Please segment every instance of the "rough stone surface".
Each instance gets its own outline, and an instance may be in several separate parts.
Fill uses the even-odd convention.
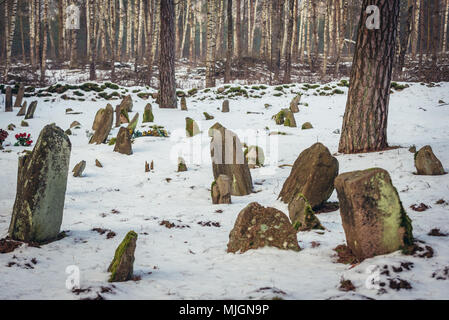
[[[125,110],[128,112],[132,112],[133,107],[133,103],[131,95],[127,95],[122,101],[120,105],[120,110],[124,109]]]
[[[212,135],[211,145],[210,146],[214,179],[216,180],[221,174],[227,175],[232,180],[232,196],[243,196],[252,193],[253,189],[252,179],[248,164],[244,154],[243,147],[237,135],[233,132],[216,123],[209,131],[209,134]]]
[[[282,125],[289,127],[297,127],[296,121],[293,112],[289,110],[291,109],[283,109],[280,111],[275,115],[273,117],[277,125]]]
[[[301,126],[302,130],[304,130],[313,129],[313,125],[309,122],[305,122],[302,126],[302,128]]]
[[[418,151],[415,155],[415,166],[417,170],[417,175],[441,175],[445,174],[445,172],[441,162],[435,155],[432,150],[431,146],[425,146]]]
[[[32,119],[34,118],[34,114],[36,110],[38,101],[33,101],[29,106],[25,116],[25,120]]]
[[[249,146],[247,150],[245,152],[245,156],[248,162],[248,165],[250,169],[254,169],[254,168],[263,166],[264,164],[265,159],[264,152],[262,148],[258,146]]]
[[[117,105],[115,109],[115,127],[120,127],[121,123],[121,112],[120,105]]]
[[[60,128],[53,125],[46,125],[40,134],[33,151],[19,158],[17,190],[9,231],[9,235],[12,239],[27,242],[45,242],[55,239],[59,234],[62,221],[71,150],[71,144],[69,139]]]
[[[297,239],[296,231],[291,224],[287,216],[282,212],[274,208],[266,208],[255,202],[250,204],[240,212],[236,220],[234,227],[230,233],[229,240],[227,247],[227,252],[235,253],[239,251],[243,253],[251,249],[255,249],[268,246],[272,247],[276,247],[280,249],[299,251],[300,249]]]
[[[290,219],[293,226],[297,231],[308,231],[313,229],[324,230],[324,228],[321,224],[319,220],[314,213],[312,208],[310,204],[305,197],[301,193],[288,205],[289,215]]]
[[[217,180],[213,182],[211,188],[211,192],[212,200],[213,204],[230,204],[231,202],[231,185],[232,187],[231,181],[229,177],[225,175],[220,175]]]
[[[130,231],[125,237],[121,243],[116,250],[114,257],[108,268],[108,272],[111,272],[108,282],[122,282],[130,280],[133,278],[133,266],[135,259],[134,255],[136,247],[136,243],[138,236],[134,231]]]
[[[134,132],[135,128],[136,129],[138,122],[139,117],[139,113],[136,113],[135,115],[128,125],[127,128],[130,132]]]
[[[408,217],[403,207],[396,189],[392,184],[389,173],[383,169],[375,168],[362,171],[355,171],[342,174],[335,179],[335,183],[340,203],[340,212],[348,246],[356,257],[361,260],[378,255],[387,254],[401,249],[405,249],[413,244],[411,221]]]
[[[222,106],[222,111],[223,113],[227,113],[230,112],[229,100],[224,100]]]
[[[24,116],[26,114],[27,106],[27,102],[25,101],[21,107],[18,113],[17,112],[17,116]]]
[[[82,125],[77,121],[73,121],[70,126],[70,129],[76,128],[75,129],[80,127]]]
[[[132,155],[133,153],[132,149],[131,136],[127,128],[121,127],[117,136],[115,145],[114,150],[114,152],[118,152],[122,154],[128,155]]]
[[[152,105],[149,103],[148,103],[145,108],[143,116],[143,123],[154,122],[154,117],[152,109]]]
[[[75,177],[82,177],[84,171],[86,166],[86,161],[82,160],[84,161],[79,162],[72,170],[74,178]]]
[[[21,107],[24,95],[25,88],[23,84],[20,84],[16,98],[14,105],[14,108],[19,108]]]
[[[192,119],[188,117],[186,119],[186,136],[188,137],[192,137],[200,133],[200,131],[198,125],[195,120]]]
[[[188,111],[186,99],[183,95],[183,97],[181,97],[181,110],[186,111]]]
[[[103,168],[103,166],[99,160],[97,158],[95,161],[95,165],[100,168]]]
[[[12,88],[9,86],[7,86],[5,92],[5,112],[11,112],[13,111],[12,94]]]
[[[295,98],[294,97],[290,104],[290,111],[293,113],[298,113],[299,111],[299,104],[301,99],[301,95],[298,94]]]
[[[338,176],[339,167],[338,160],[330,154],[329,150],[322,143],[317,143],[312,146],[301,153],[294,164],[291,172],[284,184],[279,197],[284,203],[289,203],[299,194],[303,194],[313,208],[315,208],[319,206],[329,199],[334,189],[334,179]]]
[[[204,114],[206,120],[213,120],[214,118],[215,117],[206,112],[202,113]]]
[[[183,172],[187,171],[187,167],[185,161],[182,157],[179,157],[178,160],[178,172]]]
[[[89,142],[91,144],[100,144],[105,143],[110,132],[112,128],[113,120],[113,114],[114,112],[112,107],[109,103],[105,109],[100,109],[97,115],[95,120],[94,125],[96,129],[94,134],[91,138]],[[98,120],[98,122],[95,126],[95,124]]]

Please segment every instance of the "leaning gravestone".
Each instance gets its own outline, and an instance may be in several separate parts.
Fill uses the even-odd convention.
[[[179,157],[178,160],[178,172],[184,172],[188,171],[185,160],[181,157]]]
[[[109,103],[105,109],[100,109],[96,116],[93,127],[97,128],[96,129],[94,135],[90,138],[89,144],[101,144],[105,142],[112,128],[113,120],[113,114],[114,112],[112,107]]]
[[[415,155],[415,166],[417,170],[417,175],[444,175],[445,173],[444,169],[439,159],[435,155],[432,150],[431,146],[425,146],[418,151]]]
[[[296,231],[291,224],[287,216],[282,212],[274,208],[267,208],[263,207],[258,203],[255,202],[250,204],[239,213],[234,226],[230,233],[227,248],[227,253],[234,253],[239,252],[243,253],[251,249],[256,249],[267,246],[274,247],[285,250],[301,251],[298,244]]]
[[[231,192],[233,196],[243,196],[252,193],[253,189],[252,179],[248,163],[244,154],[243,147],[237,135],[232,131],[227,129],[217,122],[209,131],[209,134],[212,138],[210,146],[214,179],[216,180],[222,174],[228,176],[232,182],[232,187]]]
[[[20,241],[41,243],[53,240],[58,236],[62,222],[65,196],[70,158],[71,144],[69,139],[60,128],[53,124],[43,127],[33,151],[19,158],[16,199],[14,205],[9,231],[9,235],[12,239]]]
[[[188,137],[192,137],[200,133],[200,131],[198,125],[195,120],[192,119],[188,117],[186,117],[186,136]]]
[[[115,127],[120,127],[121,123],[121,118],[120,120],[121,112],[120,105],[117,105],[115,109]]]
[[[322,143],[317,143],[312,146],[301,153],[295,162],[289,176],[284,184],[279,197],[285,203],[289,203],[293,201],[298,194],[302,194],[314,209],[319,206],[329,199],[334,189],[334,179],[338,176],[339,167],[338,160],[330,154],[329,150]]]
[[[12,96],[12,88],[8,86],[7,88],[6,86],[5,97],[5,112],[11,112],[13,111]]]
[[[16,96],[16,99],[14,104],[14,108],[18,108],[21,107],[24,95],[24,91],[25,89],[23,84],[21,84],[18,90],[18,92]]]
[[[33,101],[29,106],[25,116],[25,120],[32,119],[34,118],[34,114],[36,110],[37,106],[37,101]]]
[[[124,109],[125,110],[128,112],[132,112],[133,106],[132,96],[128,95],[122,101],[120,105],[120,110]]]
[[[116,152],[127,155],[131,155],[133,154],[131,142],[131,136],[129,131],[125,127],[121,127],[117,136],[115,145],[114,150],[114,152]]]
[[[299,93],[298,95],[294,97],[290,104],[290,111],[293,113],[298,113],[299,111],[299,103],[301,99],[301,95]]]
[[[25,101],[21,107],[18,113],[17,112],[17,116],[24,116],[26,113],[27,106],[27,102]]]
[[[188,111],[187,106],[186,98],[184,96],[182,97],[181,98],[181,110],[186,111]]]
[[[125,237],[121,243],[116,250],[114,257],[108,268],[108,272],[111,272],[108,282],[122,282],[130,280],[133,278],[133,266],[135,259],[134,255],[136,247],[136,243],[138,236],[134,231],[130,231]]]
[[[145,107],[143,117],[143,123],[154,122],[154,116],[152,110],[152,106],[149,102]]]
[[[402,249],[406,249],[413,244],[412,227],[411,222],[403,207],[396,189],[392,184],[389,173],[383,169],[375,168],[362,171],[355,171],[342,174],[335,179],[335,185],[340,203],[340,212],[348,246],[356,257],[361,260],[378,255],[384,255]]]
[[[84,171],[86,166],[86,161],[83,160],[75,166],[73,170],[72,170],[74,178],[75,177],[82,177]]]
[[[231,181],[229,177],[225,175],[220,175],[217,180],[215,180],[212,184],[211,188],[211,192],[212,200],[213,204],[230,204],[231,202],[231,185],[232,187]]]
[[[227,113],[230,112],[229,101],[230,100],[224,100],[222,106],[222,111],[223,113]]]
[[[314,213],[310,204],[307,200],[302,194],[298,194],[292,202],[288,205],[289,215],[290,219],[293,226],[297,231],[308,231],[314,229],[324,230],[324,228],[321,224],[319,220]]]

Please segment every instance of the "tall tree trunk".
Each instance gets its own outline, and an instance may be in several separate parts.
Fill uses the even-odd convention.
[[[160,0],[160,50],[159,69],[160,89],[160,108],[177,108],[175,73],[175,11],[174,0]]]
[[[214,15],[215,17],[216,11],[215,0],[207,0],[207,41],[206,46],[207,44],[206,61],[206,87],[215,87],[215,49],[216,45],[215,32],[216,25]]]
[[[90,49],[89,51],[90,55],[89,57],[90,63],[89,72],[90,70],[90,80],[92,81],[96,80],[96,52],[97,50],[96,41],[95,37],[91,35],[89,39],[90,41],[87,47],[91,48]],[[86,8],[90,7],[88,12],[89,14],[89,29],[92,33],[93,32],[95,28],[96,5],[95,0],[89,0],[88,6]]]
[[[445,0],[446,2],[446,4],[444,12],[444,21],[442,25],[443,25],[442,48],[442,52],[444,53],[447,52],[447,36],[448,28],[449,10],[449,0]]]
[[[11,62],[12,46],[15,29],[16,18],[17,12],[17,4],[18,0],[11,1],[5,1],[5,21],[6,25],[5,29],[6,37],[5,36],[6,42],[6,53],[5,66],[4,77],[7,82],[8,78],[9,70]]]
[[[271,16],[272,23],[272,30],[271,34],[272,38],[271,45],[271,58],[270,67],[273,74],[274,79],[273,79],[275,83],[279,83],[280,64],[281,52],[281,34],[282,36],[281,27],[282,22],[281,17],[283,8],[283,4],[284,0],[272,0],[272,18]]]
[[[236,14],[235,33],[234,38],[235,46],[234,44],[235,52],[235,57],[236,55],[238,61],[240,62],[242,52],[241,43],[242,43],[241,38],[242,34],[241,21],[241,0],[236,0]]]
[[[126,7],[127,9],[127,22],[126,33],[127,31],[126,38],[126,57],[128,61],[131,59],[132,49],[132,40],[133,20],[133,15],[132,10],[133,6],[132,4],[132,0],[128,0],[128,3]]]
[[[43,15],[43,23],[42,44],[41,65],[41,70],[40,81],[42,85],[45,84],[46,61],[47,57],[47,49],[49,25],[48,20],[49,3],[48,0],[44,0]]]
[[[29,40],[30,56],[30,60],[32,67],[33,72],[35,70],[36,62],[35,50],[34,49],[36,45],[35,38],[35,0],[31,0],[29,3],[29,26],[30,24],[29,31]]]
[[[286,32],[287,36],[287,40],[286,41],[288,45],[284,53],[285,57],[285,67],[283,83],[291,83],[291,67],[292,61],[291,46],[293,33],[294,17],[294,10],[295,0],[288,0],[288,14],[286,18],[288,19],[287,31]]]
[[[324,43],[323,54],[323,63],[321,72],[321,76],[323,79],[326,75],[327,70],[327,66],[329,51],[330,43],[329,45],[330,39],[329,34],[330,26],[329,26],[331,18],[330,16],[331,12],[328,1],[327,3],[326,1],[325,19],[324,26],[323,45]]]
[[[352,68],[348,97],[339,147],[339,153],[351,153],[377,151],[383,150],[388,147],[387,138],[387,125],[391,78],[394,59],[395,45],[400,4],[400,0],[363,0],[362,10]],[[370,30],[365,25],[368,15],[365,10],[372,3],[380,9],[381,29]]]
[[[228,0],[227,3],[227,19],[228,23],[227,28],[227,45],[226,58],[225,75],[224,82],[226,83],[230,83],[231,79],[231,68],[232,60],[233,38],[233,26],[232,5],[232,0]]]
[[[189,0],[187,0],[186,7],[186,19],[185,17],[184,24],[182,38],[181,43],[179,56],[182,57],[184,57],[185,46],[187,34],[189,20],[187,17],[188,17],[190,13],[191,1]],[[194,27],[191,24],[190,28]]]

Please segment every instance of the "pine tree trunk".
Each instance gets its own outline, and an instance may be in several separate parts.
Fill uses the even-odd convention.
[[[419,45],[419,38],[420,18],[420,10],[421,12],[420,4],[420,0],[416,0],[415,2],[414,9],[414,18],[412,36],[412,59],[416,59],[417,49]]]
[[[96,80],[96,53],[97,49],[95,36],[91,35],[89,39],[90,41],[88,46],[90,55],[89,57],[90,63],[89,72],[90,70],[90,80],[92,81]],[[95,0],[89,0],[88,6],[85,8],[89,8],[88,14],[89,12],[89,28],[90,32],[93,32],[95,28],[96,5]]]
[[[240,17],[241,11],[241,0],[236,0],[235,5],[236,3],[236,14],[235,33],[234,38],[235,46],[234,44],[235,52],[235,57],[236,55],[238,61],[240,61],[242,52],[241,43],[242,28],[241,27],[241,15]]]
[[[35,50],[34,49],[36,45],[35,38],[35,0],[31,0],[29,3],[29,26],[30,24],[29,31],[29,38],[30,56],[30,60],[32,67],[33,72],[35,70],[36,62]]]
[[[174,0],[162,0],[160,3],[160,51],[159,68],[160,90],[160,108],[177,108],[175,73],[175,11]]]
[[[41,65],[41,70],[40,81],[43,86],[45,83],[46,61],[47,57],[47,51],[48,35],[49,27],[48,18],[49,4],[48,0],[44,0],[43,17],[43,23],[42,44]]]
[[[444,14],[443,30],[442,43],[442,51],[443,53],[447,52],[447,32],[448,28],[449,10],[449,0],[445,0],[446,2],[446,4]]]
[[[227,3],[227,19],[228,23],[227,28],[227,44],[226,59],[225,74],[224,83],[230,83],[231,79],[231,68],[232,60],[233,38],[233,26],[232,5],[232,0],[228,0]]]
[[[206,61],[206,88],[213,87],[215,86],[215,55],[216,41],[215,36],[216,30],[215,17],[216,11],[215,0],[207,0],[207,41],[206,46],[207,44]]]
[[[286,48],[284,53],[285,59],[285,67],[283,83],[291,83],[291,67],[292,61],[291,46],[293,33],[294,17],[294,4],[295,0],[287,0],[288,2],[288,14],[286,18],[288,19],[287,29],[286,34],[287,34],[286,43],[288,44]]]
[[[5,27],[6,39],[6,53],[5,70],[4,77],[7,82],[8,78],[9,70],[11,62],[12,46],[15,29],[15,25],[17,12],[17,4],[18,0],[11,1],[5,1],[5,23],[8,25]]]
[[[391,78],[394,59],[396,37],[400,5],[400,1],[382,0],[363,0],[362,10],[353,62],[348,97],[339,148],[340,153],[350,153],[378,151],[388,148],[387,137],[387,125]],[[380,11],[381,29],[375,30],[369,30],[365,25],[368,16],[365,10],[369,4],[377,5]]]
[[[187,34],[189,20],[187,17],[188,17],[190,13],[191,1],[189,0],[187,0],[186,9],[186,16],[184,23],[182,38],[181,43],[179,56],[182,57],[184,57],[185,46]],[[190,28],[194,27],[191,24]]]
[[[281,12],[283,9],[283,0],[273,0],[272,3],[272,30],[271,35],[272,39],[271,44],[271,60],[270,67],[273,74],[274,79],[273,79],[275,83],[279,83],[280,64],[281,52],[281,23],[282,25],[281,16]]]
[[[327,4],[325,14],[325,20],[323,40],[324,47],[323,50],[323,64],[321,72],[321,76],[323,80],[326,75],[327,70],[327,66],[329,51],[329,44],[330,40],[329,33],[330,25],[329,27],[330,21],[330,11],[329,4],[327,1]]]

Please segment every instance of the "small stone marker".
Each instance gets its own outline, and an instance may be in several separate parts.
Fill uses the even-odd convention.
[[[418,151],[415,155],[415,166],[417,170],[417,175],[444,175],[445,173],[444,169],[441,162],[435,155],[431,147],[429,146],[425,146]]]
[[[299,93],[298,95],[294,97],[290,104],[290,111],[293,113],[298,113],[299,111],[299,104],[301,99],[301,95]]]
[[[125,237],[121,243],[116,250],[114,257],[108,268],[108,272],[111,272],[108,282],[122,282],[130,280],[133,278],[133,266],[135,259],[134,255],[136,247],[136,243],[138,236],[134,231],[130,231]]]
[[[154,117],[152,109],[152,105],[149,103],[148,103],[145,108],[143,116],[143,123],[154,122]]]
[[[110,132],[112,128],[113,120],[113,108],[109,103],[105,109],[100,109],[96,116],[93,127],[96,127],[95,132],[88,143],[92,144],[100,144],[105,143]]]
[[[192,119],[188,117],[186,119],[186,136],[188,137],[192,137],[200,133],[199,127],[198,126],[195,120]]]
[[[181,110],[186,111],[188,111],[187,106],[186,98],[184,96],[182,97],[181,98]]]
[[[12,96],[12,88],[9,86],[7,86],[5,92],[5,112],[11,112],[13,111]]]
[[[133,107],[133,103],[131,95],[127,95],[122,101],[120,105],[120,109],[122,110],[123,109],[127,111],[128,112],[132,112]]]
[[[76,165],[72,171],[74,177],[82,177],[83,172],[86,166],[86,161],[83,160]]]
[[[178,172],[183,172],[187,171],[187,167],[185,161],[182,157],[179,157],[178,160]]]
[[[25,89],[23,84],[20,84],[16,98],[14,105],[14,108],[20,108],[22,104]]]
[[[95,161],[95,165],[100,168],[103,168],[103,166],[101,162],[97,159]]]
[[[222,106],[222,111],[223,113],[227,113],[230,112],[229,101],[230,100],[224,100]]]
[[[131,136],[127,128],[123,127],[121,127],[117,136],[116,143],[115,142],[114,152],[116,152],[127,155],[132,155],[133,153],[131,143]]]
[[[37,101],[33,101],[29,106],[27,111],[26,113],[25,120],[32,119],[34,118],[34,114],[36,110],[37,106]]]
[[[319,220],[314,213],[310,204],[307,200],[302,194],[298,194],[297,197],[288,205],[290,219],[293,226],[297,231],[308,231],[313,229],[324,230],[324,228],[321,224]]]
[[[212,200],[213,204],[230,204],[231,202],[231,181],[229,177],[225,175],[221,174],[223,175],[219,175],[218,179],[212,183],[211,190]]]
[[[25,101],[21,107],[18,113],[17,112],[17,116],[24,116],[26,113],[27,106],[27,102]]]

